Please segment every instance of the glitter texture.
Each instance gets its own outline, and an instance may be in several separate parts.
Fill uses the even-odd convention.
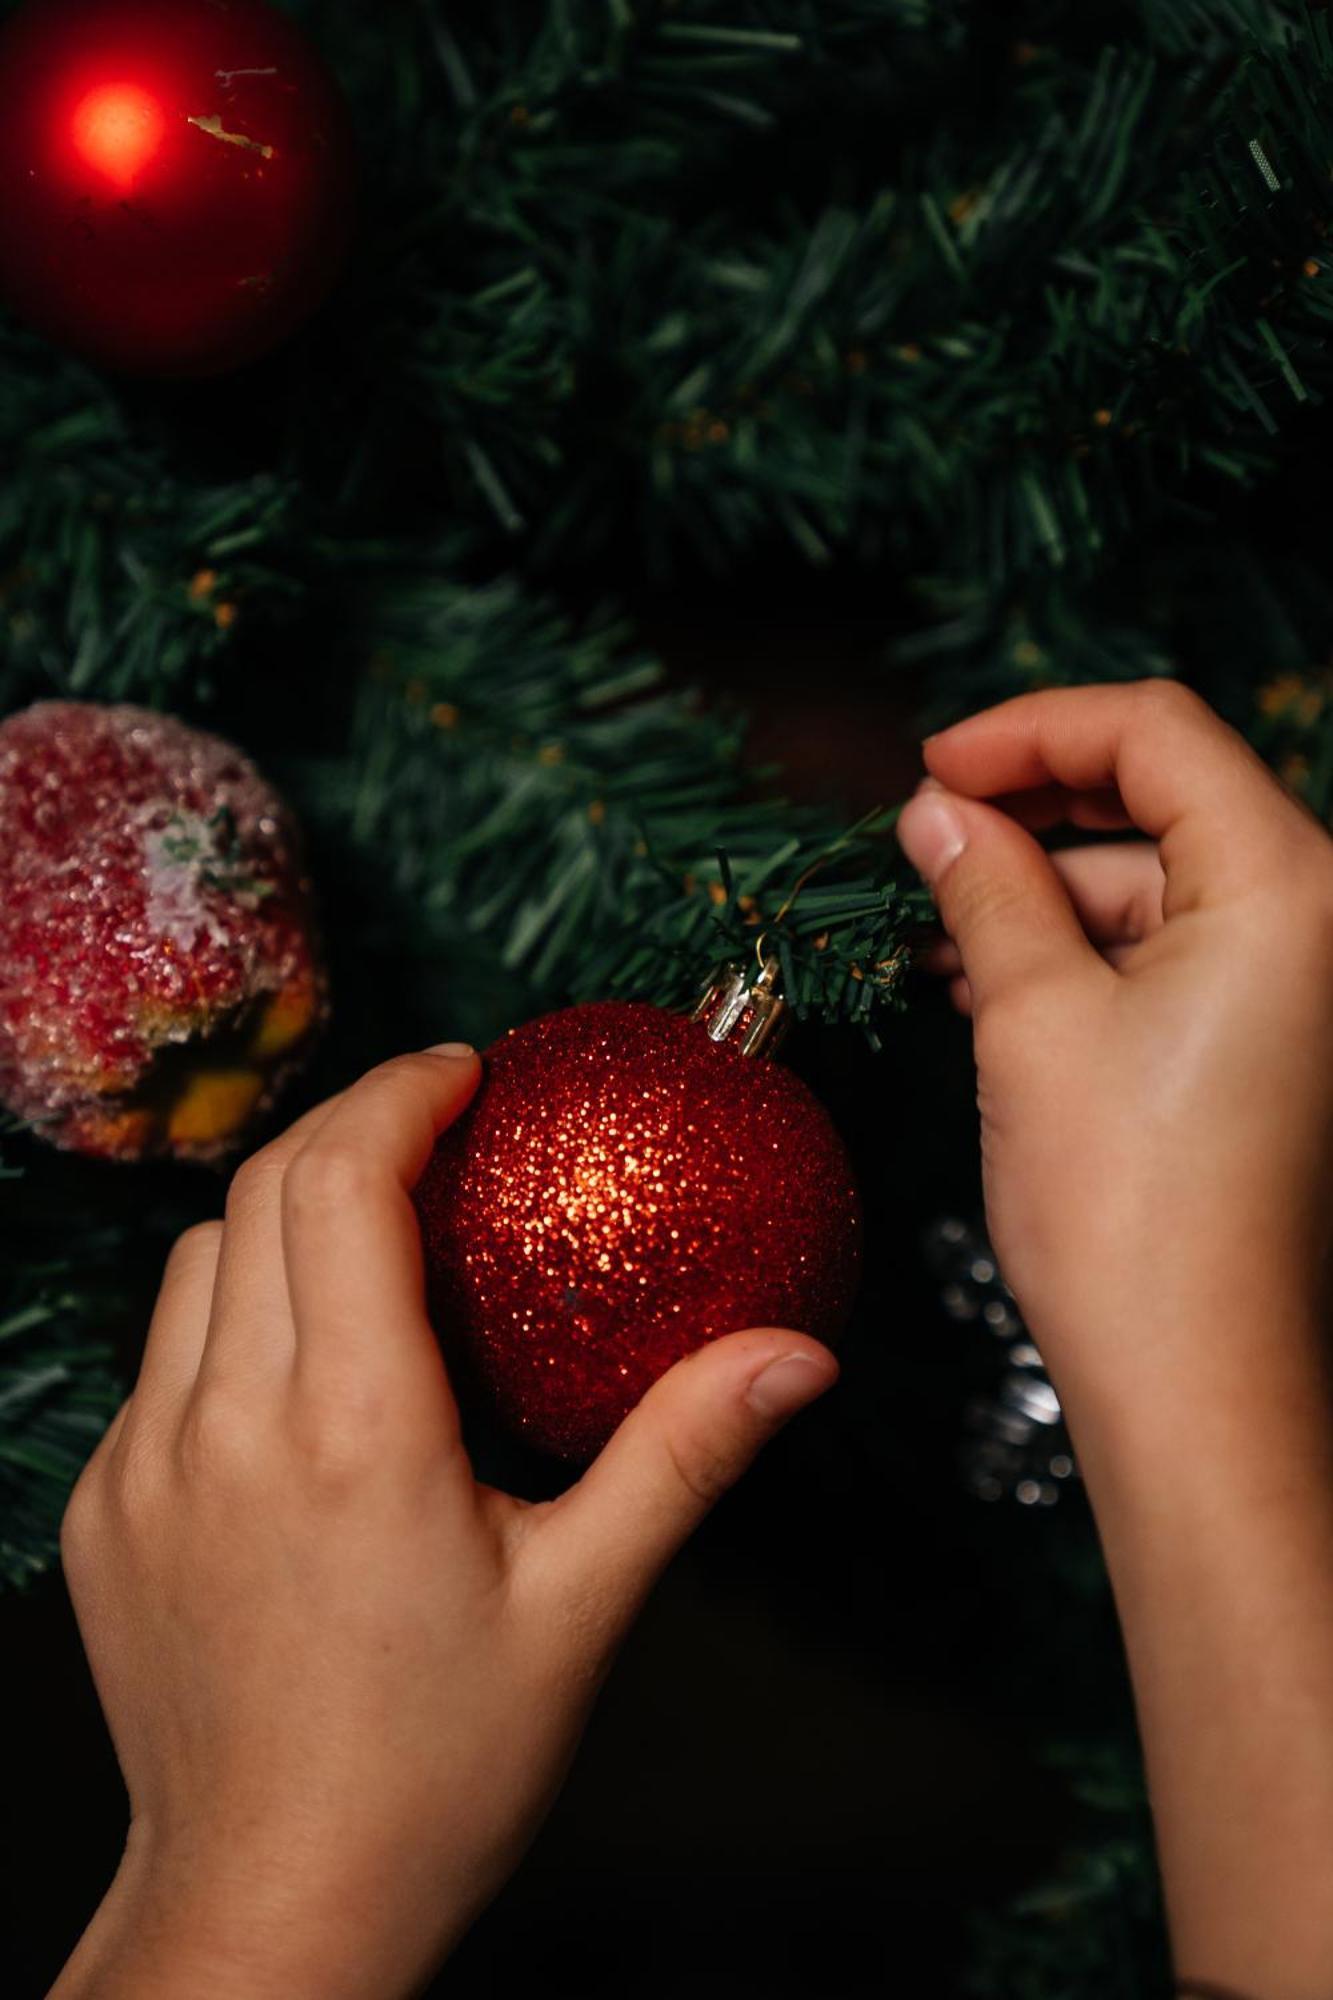
[[[418,1189],[436,1321],[451,1362],[481,1380],[505,1422],[538,1447],[577,1461],[593,1455],[658,1374],[714,1336],[754,1326],[790,1326],[827,1340],[837,1336],[851,1306],[859,1265],[860,1205],[844,1149],[824,1109],[792,1072],[711,1042],[701,1026],[645,1003],[604,1003],[573,1007],[518,1028],[487,1053],[485,1082],[468,1116],[442,1139]]]
[[[239,751],[176,720],[131,707],[48,701],[16,714],[0,725],[0,1101],[61,1146],[122,1159],[160,1151],[204,1159],[226,1151],[252,1116],[266,1105],[318,1019],[323,997],[294,829],[280,801]]]

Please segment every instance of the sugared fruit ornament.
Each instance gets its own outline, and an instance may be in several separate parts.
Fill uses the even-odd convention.
[[[59,1146],[116,1159],[163,1153],[208,1160],[229,1150],[298,1060],[320,1017],[324,997],[295,829],[283,804],[247,759],[227,743],[173,719],[136,708],[54,701],[36,704],[0,723],[0,1102]]]
[[[790,1326],[827,1340],[837,1336],[852,1303],[859,1263],[860,1205],[845,1151],[827,1113],[789,1069],[742,1053],[736,1040],[712,1038],[720,1016],[691,1019],[645,1003],[578,1005],[521,1026],[487,1052],[483,1084],[466,1118],[444,1136],[417,1191],[436,1324],[451,1364],[480,1383],[505,1423],[538,1448],[578,1462],[592,1456],[654,1380],[677,1360],[718,1335],[754,1326]],[[743,1040],[749,1023],[741,1010],[735,1024]]]
[[[259,0],[30,0],[0,30],[0,288],[9,304],[43,333],[110,369],[163,376],[202,376],[229,370],[276,344],[322,300],[348,239],[353,199],[353,155],[347,111],[323,63],[296,27]]]

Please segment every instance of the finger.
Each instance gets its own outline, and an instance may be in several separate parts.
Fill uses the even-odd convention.
[[[175,1243],[169,1255],[147,1335],[134,1395],[136,1414],[168,1420],[194,1387],[204,1350],[218,1269],[223,1231],[222,1223],[213,1221],[188,1229]]]
[[[342,1092],[310,1109],[279,1136],[240,1165],[229,1187],[213,1301],[200,1373],[212,1385],[228,1377],[248,1382],[282,1379],[291,1369],[295,1345],[282,1245],[281,1190],[283,1174],[302,1147],[317,1132],[341,1100]]]
[[[1050,861],[1063,882],[1084,931],[1109,962],[1116,963],[1127,955],[1125,950],[1150,936],[1162,926],[1165,879],[1155,845],[1146,841],[1098,847],[1065,849],[1050,854]],[[963,971],[962,958],[957,946],[948,937],[935,940],[918,954],[917,965],[931,975],[953,980]]]
[[[1106,952],[1109,947],[1133,946],[1162,928],[1166,879],[1156,846],[1149,842],[1131,842],[1058,851],[1050,857],[1088,937]]]
[[[287,1168],[282,1184],[282,1233],[296,1340],[297,1395],[334,1405],[350,1396],[359,1402],[369,1389],[397,1389],[409,1398],[429,1394],[437,1411],[447,1390],[443,1365],[426,1310],[420,1233],[411,1195],[441,1132],[463,1113],[480,1083],[481,1065],[472,1049],[450,1044],[446,1049],[402,1057],[378,1067],[354,1086]]]
[[[975,1007],[982,1009],[1008,987],[1057,975],[1104,970],[1085,934],[1059,874],[1031,834],[990,805],[928,787],[906,805],[897,824],[901,848],[932,889],[944,928],[958,949]]]
[[[949,997],[957,1012],[965,1018],[971,1018],[974,1012],[974,1007],[970,983],[966,977],[961,976],[951,980],[949,988]]]
[[[957,946],[952,940],[941,936],[918,953],[916,963],[920,969],[936,977],[953,978],[962,971],[962,958]]]
[[[1112,832],[1129,830],[1133,824],[1115,788],[1105,788],[1082,793],[1051,784],[1026,792],[1014,792],[997,797],[993,802],[1031,831],[1043,831],[1062,825],[1074,826],[1083,830]]]
[[[666,1562],[783,1423],[829,1388],[838,1377],[838,1364],[828,1349],[803,1335],[779,1330],[753,1330],[715,1340],[674,1366],[653,1385],[578,1483],[560,1498],[523,1552],[534,1587],[553,1602],[592,1606],[597,1629],[612,1638],[619,1635]]]
[[[929,739],[923,749],[929,771],[950,789],[978,799],[1057,785],[1077,793],[1115,788],[1134,824],[1160,842],[1168,886],[1168,913],[1250,888],[1289,853],[1292,835],[1306,818],[1282,791],[1255,753],[1198,698],[1174,682],[1152,681],[1132,685],[1050,690],[1016,698]]]

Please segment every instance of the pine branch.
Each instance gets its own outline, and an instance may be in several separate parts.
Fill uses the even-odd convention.
[[[347,762],[298,763],[291,780],[309,818],[331,835],[348,827],[353,851],[366,859],[386,934],[396,935],[393,911],[408,911],[418,952],[487,945],[544,993],[639,992],[674,1005],[689,997],[719,960],[751,954],[761,936],[782,961],[786,994],[799,1013],[874,1027],[886,1006],[897,1006],[909,930],[922,916],[921,899],[900,889],[888,814],[847,833],[830,816],[740,797],[742,740],[736,725],[661,687],[657,664],[624,648],[625,633],[605,621],[580,631],[506,582],[481,592],[433,580],[397,578],[371,589],[358,623],[374,646],[376,670],[360,691]]]
[[[196,405],[113,388],[12,330],[3,335],[0,444],[11,469],[0,504],[7,698],[55,687],[105,695],[201,699],[245,667],[236,638],[299,618],[326,582],[316,545],[357,535],[415,488],[413,536],[457,524],[476,574],[521,557],[545,565],[599,552],[631,522],[651,560],[665,568],[689,548],[717,567],[782,535],[814,563],[845,552],[989,593],[991,618],[1051,572],[1094,578],[1128,540],[1268,471],[1325,391],[1333,279],[1320,250],[1328,219],[1333,55],[1324,16],[1242,0],[1036,8],[1004,17],[976,5],[810,4],[424,9],[392,36],[343,0],[306,9],[356,94],[367,154],[364,247],[335,306],[309,338],[320,363],[207,394],[223,410],[211,441]]]
[[[10,324],[0,321],[0,586],[0,701],[6,708],[40,693],[148,701],[207,698],[238,613],[246,600],[262,601],[270,618],[297,591],[297,577],[283,567],[296,507],[292,486],[268,474],[227,482],[182,476],[157,425],[135,426],[111,387]]]
[[[108,1288],[98,1280],[107,1274],[114,1246],[109,1232],[66,1223],[58,1244],[33,1231],[31,1216],[18,1208],[20,1170],[0,1160],[0,1471],[0,1585],[22,1586],[55,1562],[60,1523],[71,1488],[123,1394],[111,1371],[111,1349],[93,1330],[109,1312]]]
[[[1052,1994],[1079,1995],[1082,2000],[1167,2000],[1171,1985],[1151,1827],[1137,1747],[1130,1738],[1055,1745],[1046,1761],[1064,1770],[1081,1809],[1079,1831],[1044,1880],[1016,1897],[1005,1911],[984,1914],[972,1923],[974,1945],[966,1990],[983,2000],[1002,1992],[1008,2000],[1051,2000]]]
[[[1042,566],[1091,567],[1151,509],[1170,508],[1197,464],[1221,481],[1251,480],[1272,463],[1274,436],[1321,392],[1331,296],[1316,252],[1328,219],[1328,45],[1321,18],[1238,0],[1197,0],[1186,21],[1159,5],[1033,10],[1035,41],[981,9],[753,7],[725,23],[713,7],[497,14],[491,28],[433,25],[454,53],[443,69],[450,116],[425,120],[432,152],[406,160],[352,324],[385,326],[374,375],[441,439],[449,498],[479,500],[498,531],[530,534],[545,557],[602,544],[628,487],[656,558],[686,545],[724,557],[780,529],[813,561],[842,546],[902,557],[950,545],[960,575],[984,566],[1000,585]],[[903,136],[874,181],[851,146],[871,120]],[[740,65],[748,96],[719,103],[712,64]],[[805,99],[821,111],[818,150],[801,145]],[[725,157],[733,199],[719,203],[711,162]],[[839,177],[857,194],[831,206],[821,193]],[[828,132],[849,150],[835,167]]]
[[[93,1302],[84,1294],[38,1289],[26,1307],[15,1306],[0,1316],[0,1580],[12,1586],[23,1585],[56,1560],[59,1528],[70,1490],[123,1394],[110,1371],[110,1350],[85,1332]]]

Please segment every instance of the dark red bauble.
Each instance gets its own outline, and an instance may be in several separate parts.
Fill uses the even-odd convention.
[[[161,376],[203,376],[229,370],[274,345],[321,302],[347,242],[353,199],[352,141],[346,109],[323,63],[295,26],[257,0],[31,0],[0,31],[0,289],[17,312],[49,337],[112,369]]]
[[[687,1018],[638,1002],[575,1006],[520,1027],[487,1052],[484,1084],[466,1118],[442,1139],[417,1191],[435,1315],[446,1353],[486,1387],[504,1420],[535,1446],[573,1460],[590,1458],[654,1380],[678,1359],[718,1335],[755,1326],[789,1326],[828,1340],[838,1335],[852,1303],[859,1265],[861,1209],[846,1154],[825,1110],[794,1073],[717,1043]]]

